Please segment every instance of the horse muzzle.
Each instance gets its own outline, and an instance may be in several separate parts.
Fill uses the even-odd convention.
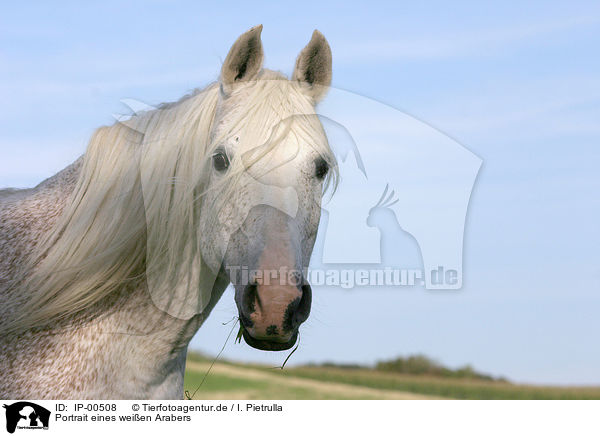
[[[237,299],[239,313],[244,332],[243,336],[247,344],[257,349],[274,351],[290,349],[297,340],[299,326],[309,317],[312,296],[312,292],[308,283],[297,286],[289,285],[263,285],[256,283],[245,285],[241,293],[241,298]]]

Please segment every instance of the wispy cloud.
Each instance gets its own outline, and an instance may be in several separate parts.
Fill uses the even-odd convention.
[[[369,60],[385,61],[403,59],[438,59],[478,55],[489,55],[491,51],[509,47],[517,47],[528,41],[535,41],[543,37],[571,30],[575,28],[595,25],[600,22],[600,15],[567,18],[543,23],[526,24],[510,27],[491,29],[487,27],[482,29],[458,33],[446,33],[440,32],[436,37],[416,37],[404,39],[398,38],[393,40],[387,39],[360,41],[352,41],[336,46],[336,61],[347,63]]]
[[[434,104],[416,111],[429,118],[436,126],[459,135],[482,135],[486,137],[493,133],[509,139],[518,136],[522,138],[540,138],[560,134],[600,133],[600,124],[597,119],[600,108],[600,80],[597,76],[579,75],[565,75],[543,79],[535,78],[521,79],[519,83],[510,83],[509,79],[502,83],[476,84],[470,89],[442,97]]]

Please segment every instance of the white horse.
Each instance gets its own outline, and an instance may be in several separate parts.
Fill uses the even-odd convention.
[[[0,191],[0,398],[112,398],[182,398],[187,345],[231,281],[235,287],[235,298],[246,343],[263,350],[286,350],[295,344],[299,325],[309,317],[312,290],[301,274],[308,265],[318,227],[321,198],[330,181],[335,182],[337,165],[313,106],[323,97],[331,81],[331,50],[318,30],[298,57],[292,79],[262,68],[263,52],[259,25],[238,38],[223,64],[219,82],[174,102],[96,131],[83,157],[33,189]]]

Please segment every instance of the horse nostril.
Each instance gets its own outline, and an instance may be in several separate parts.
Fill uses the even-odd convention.
[[[295,329],[307,319],[310,313],[312,294],[311,287],[308,285],[303,285],[300,289],[302,293],[301,297],[294,300],[287,307],[283,325],[285,331],[291,331]]]
[[[243,299],[243,303],[242,301],[244,312],[251,313],[255,311],[256,298],[258,294],[257,288],[257,284],[249,284],[244,288]]]
[[[258,294],[258,287],[256,283],[247,284],[242,293],[241,306],[240,314],[241,322],[247,327],[251,327],[253,323],[250,318],[250,314],[255,312],[257,302],[260,307],[260,302]]]
[[[301,286],[302,296],[297,310],[298,324],[302,323],[308,319],[310,313],[312,298],[312,290],[310,284],[305,284]]]

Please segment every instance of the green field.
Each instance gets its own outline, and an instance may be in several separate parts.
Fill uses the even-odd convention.
[[[600,387],[562,387],[536,386],[515,384],[505,381],[492,381],[466,378],[462,379],[424,375],[401,374],[366,368],[347,368],[324,366],[291,366],[284,369],[275,369],[265,366],[220,361],[215,364],[202,385],[194,395],[194,399],[600,399]],[[184,388],[192,394],[200,384],[212,361],[196,354],[189,354]]]

